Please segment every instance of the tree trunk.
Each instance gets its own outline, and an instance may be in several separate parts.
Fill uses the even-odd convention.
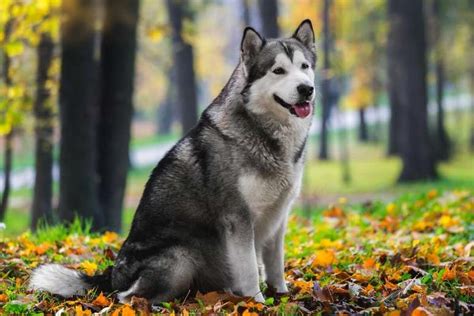
[[[436,178],[437,174],[428,132],[427,115],[426,66],[426,46],[424,26],[423,6],[421,0],[389,0],[389,17],[391,33],[398,34],[390,39],[394,41],[390,44],[392,51],[393,64],[396,68],[396,88],[394,92],[399,103],[398,141],[399,149],[403,164],[402,170],[399,178],[400,182],[431,179]]]
[[[397,63],[397,46],[400,41],[400,35],[395,27],[389,28],[387,43],[387,61],[388,93],[390,108],[390,115],[388,135],[388,143],[387,154],[390,156],[399,154],[399,143],[398,139],[399,127],[399,118],[400,106],[397,93],[398,85],[397,79],[399,78]],[[399,23],[395,19],[392,23]]]
[[[8,206],[9,197],[10,193],[10,187],[12,164],[12,150],[13,130],[9,132],[9,133],[5,135],[4,142],[4,180],[2,197],[0,207],[0,221],[4,220]]]
[[[445,119],[444,102],[444,90],[445,76],[444,65],[443,61],[440,56],[436,63],[436,100],[437,108],[436,127],[437,137],[436,142],[437,154],[437,158],[441,160],[445,160],[449,159],[450,153],[450,143],[448,135],[444,123]]]
[[[277,0],[258,0],[259,9],[262,22],[262,32],[264,37],[271,38],[275,38],[279,37],[278,16],[278,4]]]
[[[139,10],[139,0],[105,0],[105,20],[101,51],[101,84],[102,90],[100,106],[98,137],[98,174],[100,179],[99,190],[99,198],[100,206],[105,218],[104,229],[120,232],[122,225],[122,213],[123,201],[129,164],[129,144],[131,132],[131,122],[133,111],[132,103],[134,86],[136,41],[136,32]]]
[[[249,1],[251,0],[241,0],[242,6],[242,11],[243,17],[244,27],[252,25],[251,24],[250,5]]]
[[[50,95],[50,90],[45,86],[48,79],[48,72],[52,61],[54,45],[51,37],[47,34],[42,34],[39,45],[37,49],[37,75],[36,82],[37,86],[36,95],[36,99],[34,104],[35,126],[35,178],[32,207],[31,230],[35,231],[39,220],[52,221],[52,192],[53,178],[52,174],[53,170],[53,121],[54,117],[52,104],[48,102]]]
[[[321,88],[322,96],[322,114],[321,123],[320,138],[319,159],[324,160],[329,160],[328,147],[328,124],[330,113],[330,80],[329,76],[330,62],[330,31],[329,20],[330,0],[324,0],[323,19],[323,76]]]
[[[434,49],[435,63],[436,89],[436,102],[437,106],[436,129],[436,155],[439,160],[448,160],[450,153],[450,142],[444,123],[445,116],[444,115],[444,103],[443,105],[444,97],[445,71],[442,45],[441,42],[441,23],[440,0],[434,0],[432,4],[431,16],[433,24],[432,27],[433,31],[432,42],[432,49]]]
[[[368,142],[369,140],[365,113],[366,115],[366,109],[367,108],[363,107],[358,110],[359,114],[359,131],[358,135],[359,137],[359,141],[364,142]]]
[[[62,220],[71,221],[77,215],[92,221],[93,228],[97,229],[103,226],[103,218],[99,208],[98,194],[97,161],[97,139],[96,135],[98,98],[98,57],[95,50],[96,33],[94,29],[95,11],[95,0],[68,0],[63,3],[63,12],[61,42],[62,46],[60,85],[59,97],[61,126],[60,155],[60,182],[59,215]]]
[[[471,94],[471,111],[470,130],[469,149],[471,153],[474,153],[474,59],[472,58],[471,57],[470,64],[470,82],[471,90],[470,88]],[[471,31],[470,38],[471,48],[474,47],[474,33],[472,32]]]
[[[7,211],[10,192],[10,182],[12,166],[12,144],[14,132],[14,126],[12,126],[10,131],[5,135],[4,140],[4,178],[3,189],[0,207],[0,221],[3,221]],[[6,88],[12,85],[12,81],[10,75],[10,69],[11,61],[9,57],[4,50],[3,59],[3,69],[2,76]],[[4,34],[5,40],[8,40],[12,30],[13,24],[13,20],[9,19],[5,25]]]
[[[165,100],[158,109],[157,113],[158,133],[159,135],[170,134],[172,126],[176,116],[176,109],[178,105],[177,101],[176,84],[176,72],[175,68],[172,64],[168,71],[168,75],[169,83]]]
[[[183,28],[183,20],[187,18],[192,20],[192,15],[190,11],[188,0],[167,0],[167,7],[172,30],[173,63],[176,68],[176,76],[177,82],[176,86],[178,97],[178,101],[181,108],[181,118],[183,133],[187,133],[197,122],[198,117],[196,84],[193,55],[193,48],[189,43],[185,42],[182,36]]]

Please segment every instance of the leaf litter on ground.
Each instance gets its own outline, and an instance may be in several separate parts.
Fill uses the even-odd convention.
[[[257,303],[251,298],[216,292],[199,293],[153,306],[144,298],[133,297],[130,304],[120,304],[114,293],[102,293],[92,290],[84,296],[67,299],[41,292],[33,293],[27,289],[28,278],[32,270],[40,264],[53,262],[62,264],[90,275],[103,271],[111,266],[124,238],[110,231],[101,235],[90,233],[90,229],[76,220],[70,227],[56,226],[42,229],[35,234],[27,232],[13,239],[2,238],[0,242],[0,314],[53,315],[148,315],[155,314],[188,315],[230,315],[359,314],[412,315],[449,315],[455,313],[468,314],[474,311],[474,193],[460,190],[440,193],[434,190],[420,196],[400,198],[390,203],[370,202],[360,205],[347,205],[345,199],[321,212],[314,212],[310,216],[294,215],[290,217],[286,239],[286,257],[285,276],[289,286],[289,293],[279,294],[262,283],[262,290],[267,298],[265,303]]]

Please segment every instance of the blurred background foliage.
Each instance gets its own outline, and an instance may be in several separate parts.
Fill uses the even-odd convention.
[[[71,220],[76,214],[94,220],[94,229],[119,231],[128,227],[149,173],[169,147],[195,123],[198,115],[222,89],[239,59],[239,47],[243,28],[250,24],[265,36],[289,36],[302,19],[311,18],[316,33],[318,54],[317,75],[318,98],[308,151],[302,196],[297,207],[310,212],[346,196],[350,202],[359,203],[374,199],[389,199],[396,194],[416,192],[433,188],[474,188],[474,59],[472,55],[474,40],[474,6],[471,0],[401,0],[188,0],[1,0],[0,7],[0,127],[2,156],[0,221],[6,222],[6,234],[16,234],[39,223]],[[410,68],[411,55],[422,56]],[[400,21],[412,28],[407,30],[400,27]]]

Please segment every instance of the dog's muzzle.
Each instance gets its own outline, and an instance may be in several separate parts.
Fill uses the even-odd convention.
[[[288,110],[291,114],[296,116],[300,118],[305,118],[312,113],[311,112],[312,105],[310,101],[305,101],[292,105],[286,102],[281,98],[278,95],[274,94],[273,96],[275,101]]]

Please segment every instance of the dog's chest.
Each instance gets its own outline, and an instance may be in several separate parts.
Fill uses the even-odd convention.
[[[256,172],[246,172],[241,174],[238,180],[239,190],[248,206],[253,217],[256,222],[261,220],[268,221],[272,219],[283,215],[282,212],[286,212],[289,205],[296,196],[298,194],[302,175],[302,164],[298,164],[278,174],[270,176],[263,176]]]

